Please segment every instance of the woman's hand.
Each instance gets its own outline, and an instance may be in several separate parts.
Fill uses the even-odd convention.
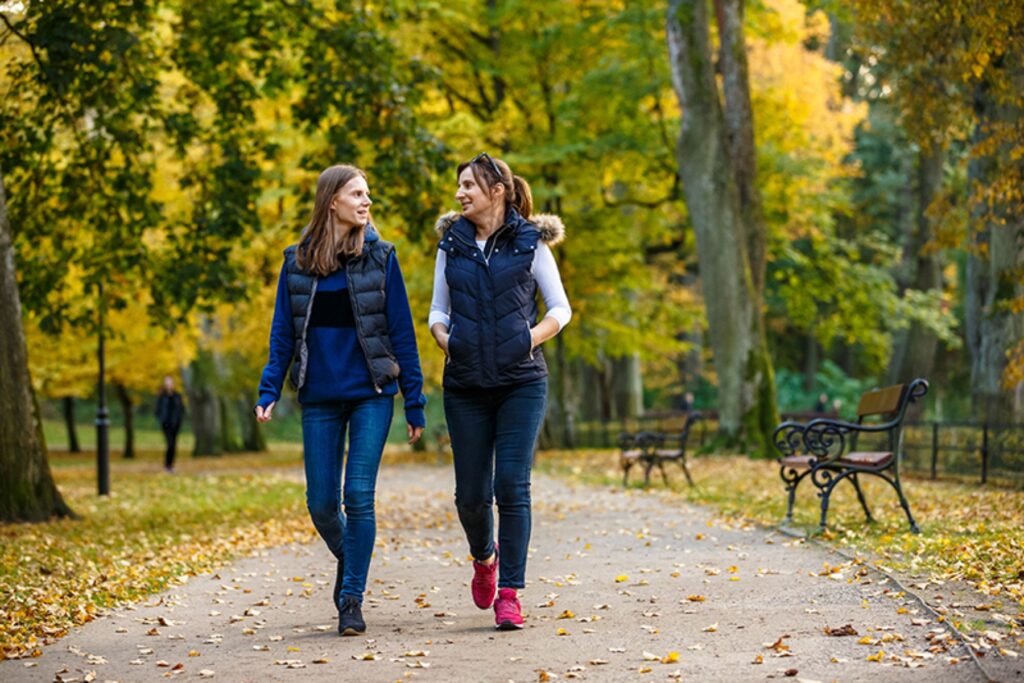
[[[447,357],[449,354],[449,341],[450,335],[447,327],[442,323],[435,323],[431,328],[431,332],[437,344],[445,354]]]
[[[272,418],[272,411],[277,402],[271,402],[265,409],[260,406],[256,406],[254,411],[258,422],[261,423],[269,422]]]
[[[416,427],[410,424],[407,424],[408,440],[408,444],[413,444],[417,442],[421,437],[423,433],[424,429],[421,425]]]
[[[531,351],[535,349],[541,344],[557,335],[560,329],[557,321],[551,317],[547,316],[536,325],[530,329],[531,345]]]

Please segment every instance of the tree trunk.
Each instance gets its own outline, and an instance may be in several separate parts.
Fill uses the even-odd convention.
[[[220,437],[220,407],[213,383],[215,371],[211,352],[205,349],[201,349],[184,374],[186,392],[188,396],[194,436],[193,456],[221,455],[222,451]]]
[[[221,452],[228,453],[234,453],[241,452],[243,448],[238,432],[236,429],[235,412],[233,402],[223,395],[217,396],[217,402],[220,415],[220,446]]]
[[[72,453],[80,453],[81,450],[77,435],[77,427],[75,421],[75,401],[73,396],[67,396],[62,398],[62,407],[68,441],[68,450]]]
[[[674,86],[683,112],[682,127],[676,151],[687,204],[696,235],[698,256],[710,336],[718,378],[720,427],[728,442],[765,455],[770,447],[771,433],[777,422],[773,371],[765,337],[761,298],[754,283],[748,253],[747,230],[737,188],[737,174],[732,162],[712,58],[707,6],[699,1],[669,0],[667,35]],[[742,33],[723,40],[739,51],[743,49]],[[727,22],[719,31],[742,29]]]
[[[9,222],[2,174],[0,170],[0,357],[3,361],[0,365],[0,522],[43,521],[55,516],[61,517],[76,516],[63,499],[52,478],[38,409],[30,379],[14,256],[13,233]]]
[[[247,452],[267,452],[267,442],[253,411],[256,401],[250,396],[242,395],[235,402],[237,415],[241,425],[243,450]],[[424,438],[419,442],[425,442]]]
[[[612,364],[613,373],[614,401],[616,417],[622,420],[639,417],[643,412],[643,387],[639,354],[635,353],[630,355],[613,359]]]
[[[945,152],[937,147],[930,151],[923,150],[919,153],[916,214],[905,240],[903,258],[904,270],[900,285],[901,293],[909,288],[924,291],[942,289],[942,263],[939,254],[926,252],[925,247],[935,237],[932,223],[926,212],[942,186]],[[914,322],[909,329],[896,337],[888,373],[889,383],[907,383],[918,377],[930,378],[934,368],[938,346],[938,338],[934,333],[918,322]]]
[[[749,83],[749,71],[743,31],[745,0],[714,0],[720,40],[720,69],[723,77],[724,115],[726,138],[738,193],[752,283],[758,299],[763,296],[766,265],[766,224],[764,219],[761,195],[756,183],[756,148],[754,136],[753,115]]]
[[[1015,399],[1015,392],[1003,387],[1003,375],[1007,365],[1007,353],[1024,335],[1024,315],[1011,309],[1009,303],[1013,298],[1024,296],[1024,286],[1019,275],[1024,266],[1024,245],[1019,237],[1024,229],[1024,217],[990,208],[982,202],[977,202],[974,214],[973,243],[968,255],[965,306],[965,332],[971,359],[971,386],[974,409],[978,418],[990,422],[1012,422],[1020,419],[1020,408]],[[975,92],[975,109],[978,119],[974,142],[979,144],[988,134],[988,126],[1021,120],[1024,114],[1018,107],[996,104],[983,83]],[[999,159],[994,157],[975,157],[968,163],[969,186],[989,186],[998,169]],[[1005,150],[996,150],[995,154],[1005,154]]]
[[[123,384],[115,383],[114,386],[116,392],[121,406],[123,415],[125,436],[124,441],[123,458],[132,460],[135,456],[134,441],[133,404],[130,394],[127,389]]]

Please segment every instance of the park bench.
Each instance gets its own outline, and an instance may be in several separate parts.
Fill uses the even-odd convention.
[[[633,434],[623,432],[619,437],[620,455],[620,464],[623,469],[623,487],[628,484],[629,471],[635,464],[640,464],[644,470],[644,487],[649,486],[652,469],[657,466],[661,472],[665,485],[670,485],[664,466],[664,462],[675,462],[679,464],[690,486],[694,484],[687,465],[686,454],[687,444],[693,425],[703,417],[699,411],[691,411],[686,414],[682,429],[676,432],[641,431]]]
[[[772,440],[780,453],[780,476],[785,484],[788,497],[785,524],[791,524],[796,490],[801,481],[809,477],[816,488],[821,501],[820,531],[825,531],[830,494],[842,480],[850,479],[869,523],[874,521],[857,478],[863,474],[877,475],[892,486],[906,515],[912,532],[919,533],[919,528],[913,517],[900,483],[899,464],[902,447],[902,427],[908,407],[927,393],[929,386],[925,379],[916,379],[908,385],[901,384],[863,393],[858,405],[856,423],[832,418],[818,418],[806,423],[787,421],[777,426]],[[866,433],[885,436],[885,449],[875,451],[858,450],[859,436]]]

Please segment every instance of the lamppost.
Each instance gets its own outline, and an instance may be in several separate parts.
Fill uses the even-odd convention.
[[[98,363],[99,367],[98,386],[98,400],[96,418],[97,477],[99,496],[110,495],[109,450],[109,413],[106,406],[105,387],[104,321],[104,310],[105,306],[103,285],[101,281],[98,286],[99,296],[98,327]]]

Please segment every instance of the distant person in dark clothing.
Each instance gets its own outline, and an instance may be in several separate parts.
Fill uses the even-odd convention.
[[[824,413],[829,410],[828,395],[825,393],[820,393],[814,408],[814,412],[819,413]]]
[[[156,416],[161,426],[167,445],[165,456],[165,470],[169,472],[173,471],[176,448],[176,440],[184,415],[184,407],[181,395],[174,389],[174,379],[170,376],[165,376],[162,387],[158,395],[155,411]]]
[[[692,410],[694,406],[694,393],[687,391],[683,396],[680,403],[680,410],[683,412],[688,412]]]

